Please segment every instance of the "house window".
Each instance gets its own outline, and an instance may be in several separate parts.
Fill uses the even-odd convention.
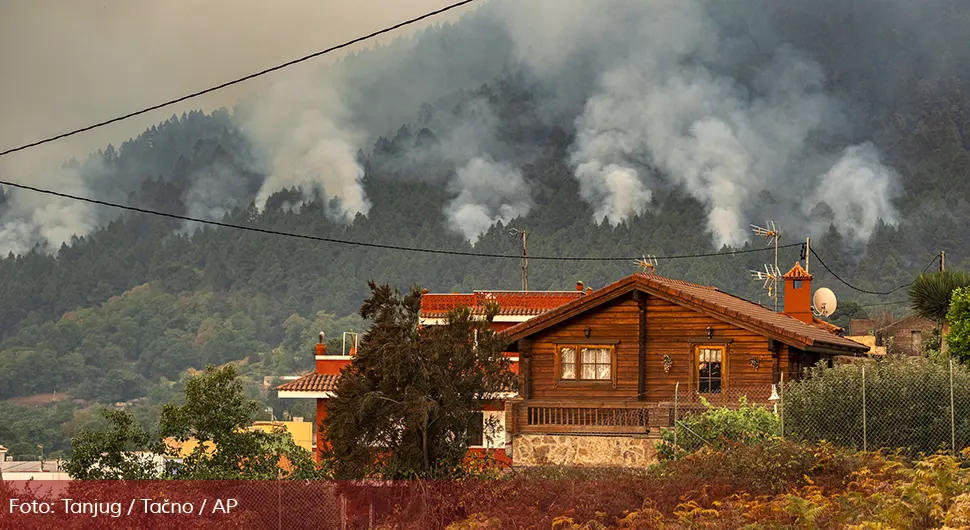
[[[720,393],[724,382],[724,347],[711,347],[706,346],[697,348],[698,384],[698,393]]]
[[[611,381],[613,377],[613,348],[606,346],[590,346],[565,346],[559,348],[559,375],[561,380],[594,381]]]
[[[800,280],[794,280],[793,283],[793,288],[796,289],[800,289],[802,286],[802,281]]]
[[[576,348],[573,348],[562,348],[560,352],[560,367],[561,365],[560,375],[561,379],[576,379],[576,366],[577,362],[576,355]]]
[[[484,412],[479,411],[472,414],[470,418],[467,433],[468,439],[466,444],[470,447],[480,447],[484,445]]]

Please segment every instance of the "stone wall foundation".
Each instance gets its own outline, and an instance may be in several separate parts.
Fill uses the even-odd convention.
[[[654,444],[658,439],[640,435],[617,436],[546,434],[516,434],[512,441],[512,458],[515,466],[536,466],[555,465],[593,467],[645,467],[658,461]]]

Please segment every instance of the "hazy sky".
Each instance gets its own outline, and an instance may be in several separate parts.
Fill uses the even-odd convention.
[[[271,2],[263,0],[164,0],[0,0],[0,150],[14,147],[208,87],[328,47],[453,3],[449,0],[282,0]],[[111,142],[116,145],[176,113],[198,108],[209,111],[224,105],[230,108],[240,96],[287,72],[283,71],[131,120],[0,158],[0,177],[26,182],[28,169],[59,164],[72,155],[80,157]],[[453,20],[471,8],[463,8],[380,39],[382,43],[428,25]],[[334,54],[304,64],[317,65],[340,55]]]

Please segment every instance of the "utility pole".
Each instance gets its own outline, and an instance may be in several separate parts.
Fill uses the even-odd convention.
[[[510,236],[520,236],[521,242],[522,261],[521,282],[521,287],[522,291],[528,291],[528,265],[527,242],[528,231],[520,231],[514,228],[509,231]]]
[[[945,272],[945,251],[941,249],[940,256],[940,272]]]

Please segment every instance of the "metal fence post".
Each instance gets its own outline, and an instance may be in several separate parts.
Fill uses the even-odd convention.
[[[862,371],[862,416],[863,438],[863,451],[866,452],[867,450],[867,429],[866,406],[866,396],[865,373],[865,366],[863,365],[861,369]]]
[[[780,425],[781,437],[784,438],[785,434],[784,426],[785,406],[785,382],[784,373],[779,373],[779,383],[780,393],[779,406],[780,404],[779,413],[779,419]]]
[[[679,420],[678,412],[679,396],[679,382],[675,382],[674,408],[674,434],[673,432],[674,440],[674,446],[677,447],[677,424]]]
[[[954,365],[952,357],[949,362],[949,379],[950,401],[951,438],[951,448],[954,456],[957,456],[955,438],[955,407],[954,394],[953,375]]]

